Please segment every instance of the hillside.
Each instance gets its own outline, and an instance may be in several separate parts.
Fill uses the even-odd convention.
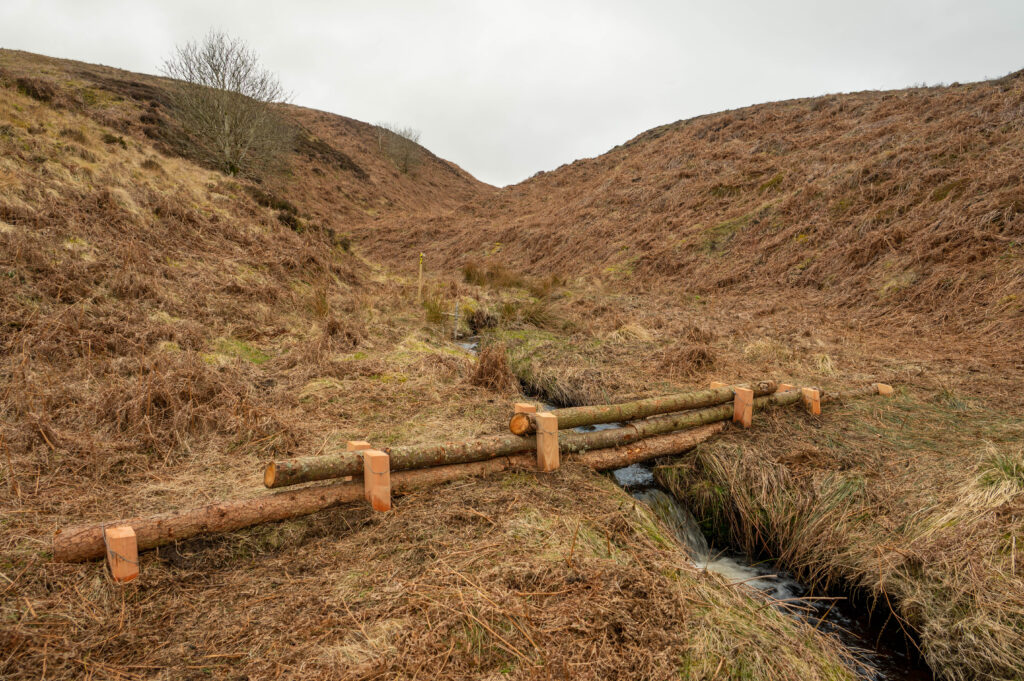
[[[901,386],[893,404],[849,406],[834,418],[796,422],[773,416],[749,433],[736,431],[659,473],[659,480],[698,514],[708,535],[760,557],[776,558],[818,587],[852,590],[879,617],[918,635],[920,652],[938,677],[950,679],[1016,679],[1024,657],[1024,566],[1016,556],[1024,536],[1024,412],[1015,396],[1024,373],[1020,350],[1024,330],[1024,71],[994,81],[892,92],[868,92],[765,104],[654,128],[599,157],[577,161],[443,214],[356,229],[356,245],[393,258],[395,268],[409,268],[408,251],[424,250],[434,266],[490,291],[526,290],[528,327],[508,331],[504,307],[491,308],[497,323],[483,338],[506,343],[513,371],[528,390],[554,404],[583,404],[671,390],[674,384],[780,376],[795,383],[835,388],[878,379]]]
[[[49,560],[53,532],[74,523],[179,509],[208,501],[261,495],[259,469],[269,458],[314,453],[347,440],[366,439],[380,446],[486,433],[502,422],[517,390],[476,385],[473,353],[451,343],[448,330],[425,318],[414,285],[350,246],[355,225],[441,212],[494,192],[453,165],[421,149],[423,162],[404,174],[378,148],[373,126],[330,114],[287,107],[298,143],[283,167],[254,178],[233,178],[190,161],[166,105],[166,83],[159,78],[0,50],[0,420],[0,676],[7,678],[363,678],[383,673],[411,676],[436,663],[450,677],[477,677],[482,669],[528,679],[542,663],[553,669],[589,668],[588,676],[664,675],[684,662],[695,679],[712,671],[741,644],[749,652],[728,663],[773,678],[849,679],[848,655],[831,640],[690,566],[683,549],[655,517],[595,473],[567,466],[557,477],[510,476],[496,497],[491,481],[403,498],[398,512],[384,516],[362,507],[176,544],[141,557],[145,577],[122,588],[111,583],[102,563],[62,564]],[[498,295],[432,275],[425,293],[498,304]],[[666,635],[651,606],[665,617],[689,623]],[[463,591],[467,577],[484,586],[471,595]]]
[[[469,261],[496,262],[532,273],[600,281],[615,290],[662,296],[684,307],[695,298],[754,298],[765,309],[801,298],[876,330],[898,327],[976,339],[1020,341],[1024,317],[1024,71],[995,81],[891,92],[865,92],[767,104],[695,118],[655,128],[598,157],[575,162],[428,221],[410,221],[399,229],[362,231],[360,237],[398,253],[407,248],[425,249],[455,268]]]
[[[861,93],[762,105],[662,126],[608,152],[498,191],[420,147],[421,164],[404,174],[380,147],[375,126],[325,112],[280,107],[297,135],[282,166],[248,177],[231,177],[190,159],[161,78],[0,49],[0,540],[0,676],[7,678],[478,678],[482,677],[854,679],[851,651],[810,623],[785,615],[765,598],[695,565],[665,519],[595,472],[571,464],[550,475],[521,471],[414,492],[384,515],[360,505],[167,545],[142,556],[143,577],[122,588],[111,583],[101,563],[52,563],[51,538],[58,528],[263,495],[260,467],[272,458],[316,454],[352,439],[387,447],[506,432],[510,402],[526,399],[569,405],[672,392],[718,380],[776,379],[833,390],[880,379],[898,386],[894,399],[835,404],[820,417],[774,411],[655,469],[661,484],[694,510],[714,542],[794,571],[818,594],[851,596],[944,679],[1008,679],[1024,659],[1024,476],[1024,413],[1015,397],[1024,369],[1016,346],[1024,337],[1024,76],[946,88]],[[453,331],[480,339],[482,356],[453,339]],[[420,301],[415,276],[421,250],[428,268]]]

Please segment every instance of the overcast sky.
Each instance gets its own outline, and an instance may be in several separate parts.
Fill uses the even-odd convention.
[[[388,121],[421,129],[421,143],[487,182],[503,186],[582,157],[595,156],[651,127],[683,118],[761,102],[839,92],[978,80],[1024,68],[1024,0],[758,0],[486,1],[376,0],[192,1],[0,0],[0,46],[153,73],[173,47],[217,27],[248,41],[294,94],[295,103],[373,122]]]

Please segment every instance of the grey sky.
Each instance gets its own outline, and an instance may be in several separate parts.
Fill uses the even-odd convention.
[[[200,36],[213,26],[246,39],[295,94],[296,103],[372,122],[388,121],[421,129],[423,144],[487,182],[503,185],[580,158],[597,155],[650,127],[688,117],[754,103],[837,92],[977,80],[1024,68],[1024,0],[764,0],[488,1],[194,1],[0,0],[0,46],[153,73],[174,45]]]

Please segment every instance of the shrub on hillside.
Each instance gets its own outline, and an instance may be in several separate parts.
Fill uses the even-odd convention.
[[[379,123],[377,127],[379,150],[385,153],[395,164],[401,173],[408,173],[422,163],[422,153],[419,145],[420,131],[410,127],[403,127],[388,123]]]
[[[191,42],[177,48],[161,69],[165,75],[178,81],[173,91],[173,107],[177,117],[190,138],[194,152],[201,160],[214,164],[228,174],[248,174],[276,163],[291,146],[294,131],[275,111],[273,104],[287,102],[288,96],[276,76],[261,65],[257,54],[242,41],[212,30],[200,43]]]

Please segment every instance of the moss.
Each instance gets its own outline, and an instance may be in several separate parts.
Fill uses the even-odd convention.
[[[966,178],[945,183],[936,188],[932,193],[930,197],[932,201],[937,202],[941,201],[950,196],[955,200],[960,198],[964,193],[969,182]]]
[[[772,191],[780,185],[784,179],[785,175],[781,172],[779,172],[760,185],[758,188],[758,192],[763,194]]]
[[[748,226],[755,215],[751,212],[722,222],[705,230],[701,247],[703,252],[709,255],[718,254],[724,251],[736,234]]]
[[[202,358],[210,363],[219,363],[224,358],[240,359],[258,365],[264,364],[271,358],[269,354],[239,339],[227,338],[219,338],[214,343],[214,352],[204,354]]]
[[[741,193],[741,187],[734,185],[720,184],[713,185],[709,191],[710,195],[717,198],[726,198],[736,196]]]

